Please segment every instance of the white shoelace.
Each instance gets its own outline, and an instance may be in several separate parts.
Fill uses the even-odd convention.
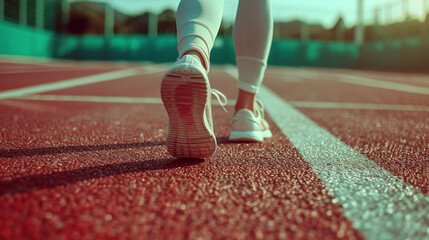
[[[227,112],[226,108],[224,107],[227,105],[227,101],[228,101],[225,95],[218,90],[216,89],[211,89],[211,94],[215,96],[217,99],[219,103],[225,112]]]
[[[257,108],[258,115],[260,115],[264,120],[264,106],[260,100],[258,99],[256,99],[256,104],[255,108]]]

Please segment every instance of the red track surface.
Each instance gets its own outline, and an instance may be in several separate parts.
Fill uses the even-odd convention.
[[[214,107],[215,132],[220,146],[216,157],[205,160],[178,160],[171,158],[166,151],[167,116],[161,104],[83,102],[77,97],[74,102],[29,100],[14,98],[0,100],[0,230],[0,239],[211,239],[361,239],[365,238],[344,215],[342,206],[335,203],[323,184],[295,148],[268,117],[273,130],[274,137],[260,144],[234,144],[227,141],[233,108],[229,106],[227,115],[220,107]],[[356,103],[357,109],[337,109],[299,108],[303,113],[347,144],[429,197],[429,120],[427,111],[358,110],[360,103],[399,104],[429,106],[429,95],[408,93],[342,83],[329,79],[316,80],[299,77],[299,81],[285,82],[296,77],[297,69],[272,68],[268,70],[264,84],[288,101],[337,102]],[[85,66],[80,63],[60,62],[53,64],[38,63],[45,71],[36,71],[33,64],[0,63],[0,90],[2,91],[137,66],[111,65],[101,68],[99,64]],[[55,91],[41,92],[40,95],[57,95],[159,98],[161,72],[145,74]],[[231,99],[236,97],[235,80],[223,71],[223,67],[214,67],[211,73],[212,87],[219,89]],[[388,81],[386,77],[405,78],[411,75],[400,74],[336,70],[310,69],[331,74],[350,74]],[[420,86],[429,86],[428,76],[419,75]],[[25,73],[6,73],[17,67]]]

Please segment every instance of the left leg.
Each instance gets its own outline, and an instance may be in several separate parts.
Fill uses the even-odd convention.
[[[273,22],[271,13],[269,0],[241,0],[239,6],[233,34],[234,46],[237,58],[236,60],[239,75],[238,80],[239,93],[235,108],[235,113],[233,116],[232,131],[229,139],[232,141],[245,141],[260,142],[272,136],[271,132],[267,123],[264,118],[264,113],[262,103],[256,100],[256,95],[263,80],[272,39],[273,29]]]

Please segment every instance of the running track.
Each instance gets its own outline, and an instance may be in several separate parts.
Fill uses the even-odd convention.
[[[214,66],[210,74],[212,86],[226,94],[230,101],[227,114],[214,102],[214,125],[219,147],[216,157],[202,161],[173,159],[166,151],[167,117],[160,100],[159,86],[161,77],[168,65],[26,60],[2,57],[0,63],[0,239],[429,239],[429,75],[346,70],[270,67],[259,96],[264,103],[274,137],[260,144],[231,143],[227,140],[236,91],[236,70],[230,66]]]

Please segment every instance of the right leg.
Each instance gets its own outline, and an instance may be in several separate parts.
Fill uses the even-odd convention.
[[[238,81],[239,94],[235,108],[235,110],[246,109],[253,111],[255,99],[264,76],[272,40],[273,30],[273,21],[271,11],[270,0],[240,0],[233,32],[234,47],[237,58],[236,59],[239,76]]]
[[[213,46],[215,38],[219,29],[222,15],[223,0],[182,0],[179,5],[177,13],[177,32],[179,59],[173,66],[168,69],[163,78],[161,86],[161,96],[165,107],[169,117],[169,130],[167,138],[167,148],[171,155],[180,158],[205,158],[214,155],[217,145],[215,136],[213,132],[213,128],[210,103],[212,91],[210,85],[207,75],[209,68],[209,60],[210,52]]]
[[[181,0],[177,12],[176,22],[179,59],[183,56],[189,53],[192,54],[199,54],[203,65],[208,71],[209,67],[210,52],[212,48],[220,26],[222,16],[224,0]]]

